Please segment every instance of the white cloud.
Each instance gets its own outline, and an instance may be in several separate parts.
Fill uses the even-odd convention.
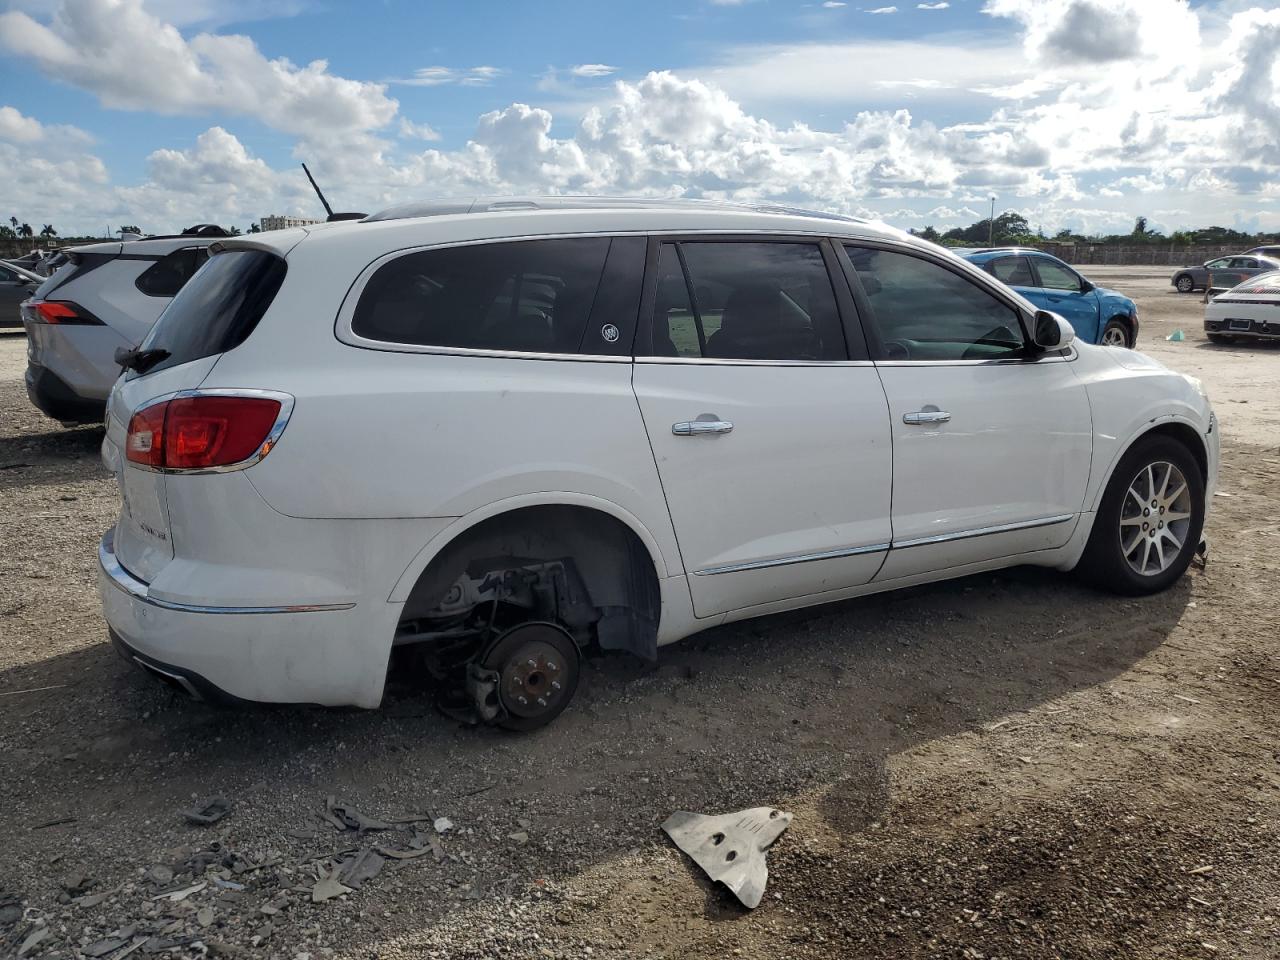
[[[201,33],[187,41],[174,26],[149,14],[139,0],[104,0],[98,3],[68,3],[58,7],[47,25],[18,10],[0,14],[0,46],[35,63],[44,73],[93,93],[107,107],[175,114],[197,114],[214,111],[253,116],[275,129],[300,135],[319,128],[330,132],[376,128],[387,124],[397,111],[397,102],[387,97],[383,84],[349,80],[331,74],[324,59],[300,67],[283,58],[268,60],[248,36]]]
[[[939,0],[939,2],[929,3],[917,3],[917,9],[924,10],[940,10],[949,8],[950,4],[947,0]]]
[[[399,122],[399,132],[401,137],[407,139],[414,139],[426,141],[437,141],[441,139],[440,133],[428,124],[412,122],[402,116]]]
[[[878,15],[886,15],[898,13],[898,8],[895,6],[885,6],[866,10],[867,14]]]
[[[618,68],[613,66],[597,63],[590,63],[573,66],[569,71],[573,76],[585,78],[598,78],[608,76],[616,72]]]
[[[844,7],[848,4],[842,0],[826,0],[822,4],[823,7],[829,9],[835,9]]]
[[[411,77],[394,80],[393,83],[414,86],[433,86],[451,84],[466,86],[480,86],[487,85],[505,72],[500,68],[484,65],[467,68],[455,68],[438,65],[416,69]]]

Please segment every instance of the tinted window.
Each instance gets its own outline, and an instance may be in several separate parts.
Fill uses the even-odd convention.
[[[845,247],[873,311],[872,324],[881,342],[880,358],[894,360],[1002,359],[1017,355],[1025,346],[1018,317],[1013,308],[967,279],[935,263],[906,254],[869,248]]]
[[[1019,256],[1001,258],[992,262],[990,272],[1002,281],[1011,286],[1035,286],[1036,284],[1027,258]]]
[[[1230,266],[1233,268],[1254,268],[1258,266],[1257,261],[1251,258],[1239,257],[1231,260]]]
[[[363,338],[393,343],[462,348],[575,354],[582,343],[611,242],[606,238],[523,241],[474,245],[410,253],[388,262],[375,272],[360,297],[352,322],[352,331]]]
[[[170,355],[147,369],[152,372],[228,351],[243,342],[257,325],[277,293],[286,273],[285,260],[270,253],[256,250],[234,250],[215,255],[182,289],[166,308],[141,345],[144,350],[157,349],[166,351]]]
[[[1226,268],[1229,262],[1229,258],[1221,258],[1219,259],[1213,260],[1206,263],[1205,266],[1210,269],[1221,269]]]
[[[818,243],[757,242],[690,242],[662,245],[653,318],[653,354],[659,356],[803,361],[847,359],[847,354],[831,281]]]
[[[1036,257],[1035,265],[1040,279],[1040,286],[1045,288],[1072,291],[1079,291],[1081,287],[1079,276],[1069,269],[1055,261]]]
[[[17,276],[11,271],[3,267],[0,267],[0,282],[13,282],[17,280]]]
[[[164,257],[146,269],[135,281],[136,287],[146,295],[159,297],[174,297],[208,258],[207,246],[178,249]]]

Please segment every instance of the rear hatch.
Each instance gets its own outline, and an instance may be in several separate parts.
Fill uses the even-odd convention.
[[[166,493],[169,474],[128,460],[128,424],[138,411],[171,397],[176,392],[195,389],[206,379],[222,354],[243,342],[256,326],[278,291],[286,270],[283,258],[265,249],[232,249],[217,253],[182,288],[140,346],[133,368],[116,385],[108,401],[107,430],[103,446],[103,461],[117,476],[123,503],[115,535],[116,558],[131,574],[149,583],[174,556],[173,537],[174,518],[169,515]]]

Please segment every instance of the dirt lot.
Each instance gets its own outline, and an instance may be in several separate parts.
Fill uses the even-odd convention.
[[[106,645],[95,589],[95,544],[117,509],[116,492],[97,461],[98,429],[65,430],[31,410],[22,391],[23,338],[0,335],[0,892],[0,956],[56,957],[160,954],[271,957],[509,957],[1272,958],[1280,954],[1280,752],[1274,739],[1280,699],[1280,439],[1279,348],[1209,346],[1200,333],[1200,298],[1175,295],[1163,269],[1092,268],[1090,275],[1137,297],[1143,321],[1140,347],[1207,382],[1223,425],[1224,463],[1208,529],[1212,560],[1164,596],[1134,601],[1105,596],[1043,570],[990,575],[720,629],[667,649],[652,669],[619,657],[593,661],[574,707],[551,728],[523,738],[461,727],[436,713],[421,692],[396,690],[379,713],[296,709],[220,713],[186,701],[128,667]],[[766,902],[750,914],[707,884],[657,829],[673,809],[720,812],[764,804],[794,812],[796,820],[772,851]],[[322,816],[331,794],[375,818],[448,817],[456,826],[437,840],[442,855],[395,860],[345,898],[311,903],[317,864],[371,844],[408,851],[434,831],[429,821],[362,836],[338,830]],[[211,793],[229,797],[235,809],[215,827],[188,826],[178,812]],[[183,900],[154,898],[203,883]],[[1186,342],[1163,340],[1180,327]]]

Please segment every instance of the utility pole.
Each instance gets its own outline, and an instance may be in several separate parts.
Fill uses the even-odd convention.
[[[991,214],[989,220],[989,240],[988,247],[993,246],[994,226],[994,209],[996,198],[994,195],[990,197],[991,203]]]

